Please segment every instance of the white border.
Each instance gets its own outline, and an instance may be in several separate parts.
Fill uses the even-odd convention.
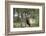
[[[33,31],[38,30],[42,30],[42,6],[35,6],[29,5],[31,6],[25,5],[10,5],[10,32],[22,31]],[[30,27],[26,28],[27,27],[23,28],[13,28],[13,8],[28,8],[35,9],[39,9],[39,27],[32,27],[28,28]]]

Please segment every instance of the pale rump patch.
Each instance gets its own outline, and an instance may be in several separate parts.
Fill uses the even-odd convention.
[[[35,23],[35,19],[29,18],[29,22],[30,24],[34,24]]]

